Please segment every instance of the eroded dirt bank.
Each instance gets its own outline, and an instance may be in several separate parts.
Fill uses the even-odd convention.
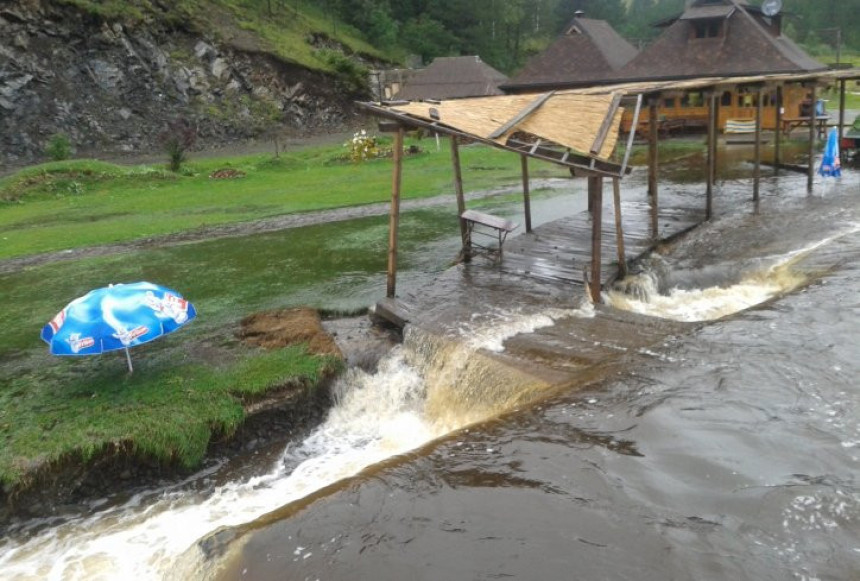
[[[108,446],[97,456],[85,462],[78,457],[68,457],[57,463],[35,467],[23,486],[0,491],[0,531],[20,524],[35,517],[56,518],[89,513],[106,505],[127,501],[132,495],[146,489],[184,486],[200,489],[227,481],[238,472],[246,473],[275,461],[287,442],[302,438],[323,419],[331,403],[331,386],[344,367],[355,366],[372,371],[380,357],[400,339],[398,333],[390,328],[373,324],[367,315],[323,321],[317,311],[307,307],[252,314],[243,320],[237,335],[246,342],[268,350],[305,342],[312,353],[337,357],[345,365],[328,368],[317,383],[298,381],[286,383],[258,398],[244,402],[245,420],[233,434],[213,433],[203,465],[192,470],[136,453],[132,442],[121,442]]]

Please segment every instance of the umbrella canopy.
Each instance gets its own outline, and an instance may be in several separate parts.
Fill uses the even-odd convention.
[[[145,343],[177,329],[195,317],[196,313],[194,306],[175,291],[149,282],[139,282],[127,284],[119,284],[94,290],[72,301],[42,329],[41,338],[49,345],[51,354],[65,356],[79,356],[96,354],[125,348],[130,372],[133,370],[127,348]]]
[[[828,177],[841,177],[841,164],[839,154],[838,132],[836,128],[831,128],[828,135],[822,160],[818,173],[823,176]]]

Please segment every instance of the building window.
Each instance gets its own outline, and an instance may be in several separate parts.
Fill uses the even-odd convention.
[[[720,101],[720,105],[726,107],[731,107],[733,104],[733,92],[727,91],[722,93],[721,99]]]
[[[667,98],[669,99],[665,99],[663,103],[663,107],[668,109],[672,108],[675,108],[676,104],[676,100],[673,98]]]
[[[702,92],[688,92],[681,100],[681,107],[702,107],[704,102]]]
[[[695,38],[699,39],[710,38],[715,38],[721,36],[722,22],[721,18],[720,20],[701,20],[693,21],[694,32]]]

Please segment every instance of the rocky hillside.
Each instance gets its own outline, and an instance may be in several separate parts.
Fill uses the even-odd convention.
[[[138,154],[159,151],[159,137],[171,121],[184,118],[198,130],[198,146],[215,146],[252,137],[289,136],[345,129],[356,120],[352,102],[362,87],[346,89],[338,75],[304,67],[269,49],[244,28],[234,25],[235,35],[214,32],[197,22],[153,18],[139,20],[94,14],[71,2],[40,0],[0,0],[0,170],[45,159],[45,146],[57,133],[67,136],[77,154]],[[306,35],[307,42],[335,55],[342,48],[323,34]],[[228,22],[232,16],[225,10],[213,16]]]

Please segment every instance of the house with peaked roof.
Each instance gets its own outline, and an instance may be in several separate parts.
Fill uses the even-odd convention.
[[[665,29],[656,41],[611,75],[611,82],[674,80],[699,77],[733,77],[787,73],[808,73],[826,70],[826,66],[812,58],[782,33],[782,14],[766,15],[759,7],[751,5],[745,0],[693,0],[682,13],[655,24]],[[724,128],[728,120],[755,118],[758,94],[738,89],[724,92],[720,99],[718,126]],[[693,92],[681,97],[663,99],[659,113],[666,118],[703,122],[707,117],[707,106],[702,94]],[[782,91],[782,107],[787,118],[808,116],[813,107],[803,86],[790,86]],[[777,97],[774,91],[764,97],[762,123],[765,128],[773,128],[776,123]]]
[[[529,59],[525,67],[501,88],[508,93],[519,93],[588,86],[604,82],[609,74],[620,69],[635,57],[638,51],[605,21],[585,18],[582,12],[578,12],[562,34],[541,53]]]
[[[462,56],[460,57],[437,57],[429,66],[414,73],[405,81],[401,89],[392,98],[404,100],[451,99],[505,94],[499,89],[499,85],[507,81],[507,76],[482,61],[479,56]]]

